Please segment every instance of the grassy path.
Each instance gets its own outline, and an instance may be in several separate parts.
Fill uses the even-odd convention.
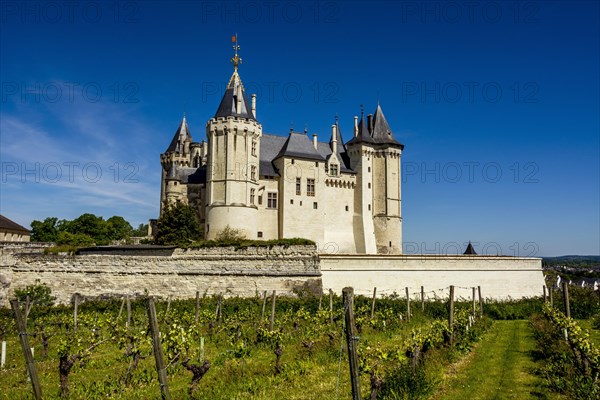
[[[464,362],[460,363],[448,377],[440,392],[435,398],[439,400],[478,399],[494,400],[509,399],[559,399],[563,398],[545,389],[541,380],[532,373],[536,365],[531,355],[531,351],[535,350],[535,342],[528,321],[496,321],[491,329]]]

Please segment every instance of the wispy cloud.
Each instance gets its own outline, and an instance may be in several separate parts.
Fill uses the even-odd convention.
[[[1,212],[10,215],[18,215],[18,222],[28,224],[32,219],[45,217],[39,215],[40,209],[48,210],[47,203],[50,198],[58,210],[65,203],[84,212],[97,212],[101,210],[112,215],[121,215],[133,221],[155,217],[158,209],[159,165],[149,160],[156,160],[156,154],[143,137],[153,130],[148,124],[127,114],[116,105],[96,104],[92,107],[76,104],[68,107],[53,107],[51,112],[45,106],[26,113],[0,113],[1,140],[0,155],[2,167],[0,198]],[[31,216],[24,221],[26,214]],[[22,202],[25,197],[28,201]]]

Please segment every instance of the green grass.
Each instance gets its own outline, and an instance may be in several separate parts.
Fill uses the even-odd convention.
[[[457,366],[454,376],[449,376],[445,385],[435,398],[439,400],[480,399],[560,399],[565,398],[549,392],[544,386],[540,378],[536,376],[534,372],[537,365],[534,359],[535,342],[528,321],[518,320],[514,321],[496,321],[493,327],[464,362]]]
[[[596,348],[600,348],[600,329],[594,329],[593,327],[593,323],[591,319],[586,319],[588,320],[577,320],[577,322],[580,326],[583,329],[588,331],[590,340],[592,343]]]

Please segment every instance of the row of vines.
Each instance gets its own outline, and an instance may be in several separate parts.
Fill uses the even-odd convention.
[[[171,398],[307,399],[348,398],[350,391],[348,360],[344,345],[344,311],[341,297],[333,295],[331,311],[317,297],[306,295],[297,298],[277,297],[272,330],[261,298],[237,298],[201,297],[197,312],[195,299],[157,302],[157,314]],[[111,398],[144,399],[160,398],[159,384],[155,367],[145,298],[131,302],[131,314],[127,315],[120,300],[82,302],[79,306],[76,325],[72,306],[34,306],[27,317],[27,335],[34,352],[44,398]],[[465,352],[489,325],[489,320],[473,316],[470,302],[456,302],[452,328],[448,326],[448,301],[426,301],[424,309],[412,307],[409,319],[407,302],[396,295],[378,299],[373,313],[371,299],[357,295],[355,299],[355,310],[362,395],[367,398],[418,398],[431,393],[439,381],[442,367]],[[7,342],[8,356],[3,371],[0,398],[15,399],[32,398],[31,387],[24,363],[13,313],[3,308],[0,312],[0,339]]]

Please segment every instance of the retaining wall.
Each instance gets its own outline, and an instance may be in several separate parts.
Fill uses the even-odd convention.
[[[344,286],[353,286],[356,294],[371,295],[375,286],[379,295],[389,295],[395,293],[405,297],[405,287],[409,287],[409,292],[419,298],[422,285],[428,298],[448,296],[450,284],[455,286],[455,296],[468,298],[472,297],[472,287],[481,286],[482,296],[486,298],[503,299],[542,296],[544,280],[540,258],[531,258],[500,256],[444,255],[393,255],[389,256],[357,255],[328,255],[320,254],[320,261],[323,289],[331,288],[339,294]]]
[[[153,256],[148,250],[142,255],[111,255],[107,254],[63,255],[16,254],[15,250],[3,249],[0,258],[0,304],[8,305],[8,299],[14,295],[14,289],[38,283],[47,283],[59,303],[69,303],[75,293],[90,297],[103,296],[140,295],[146,293],[162,297],[183,298],[193,298],[197,290],[207,294],[222,293],[226,296],[254,296],[258,290],[276,290],[281,294],[292,294],[294,289],[309,286],[314,290],[321,290],[318,256],[315,246],[275,246],[271,248],[257,247],[237,250],[233,247],[197,249],[175,249],[171,256]]]

